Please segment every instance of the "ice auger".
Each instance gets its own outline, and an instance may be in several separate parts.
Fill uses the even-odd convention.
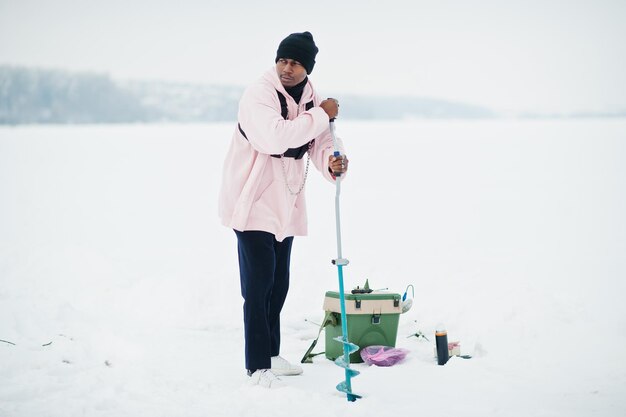
[[[337,258],[331,262],[337,266],[338,271],[339,291],[341,314],[341,318],[342,336],[334,339],[343,344],[343,356],[339,356],[334,363],[345,370],[345,380],[340,382],[336,387],[339,391],[346,393],[348,401],[354,402],[362,396],[352,393],[351,379],[359,374],[359,372],[350,368],[350,354],[356,352],[360,347],[350,342],[348,338],[346,310],[345,305],[343,274],[343,267],[350,262],[342,256],[340,216],[340,207],[341,173],[335,173],[336,181],[335,207],[336,221],[337,247]],[[334,157],[340,157],[340,153],[334,129],[334,119],[330,119],[330,130],[333,141],[334,149]]]

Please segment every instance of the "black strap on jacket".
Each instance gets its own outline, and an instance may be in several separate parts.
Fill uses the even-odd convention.
[[[297,159],[301,159],[306,153],[310,146],[314,141],[314,139],[309,142],[297,148],[289,148],[283,155],[277,154],[271,154],[272,157],[280,158],[282,156]],[[280,102],[281,108],[281,115],[286,121],[288,118],[288,108],[286,98],[280,91],[276,90]],[[310,110],[314,105],[313,100],[305,104],[305,110]],[[238,128],[240,132],[246,140],[250,140],[247,137],[240,124],[238,122]]]

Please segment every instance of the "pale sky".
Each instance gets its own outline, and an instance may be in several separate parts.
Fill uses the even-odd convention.
[[[273,65],[278,43],[291,32],[311,31],[320,50],[315,68],[310,78],[320,91],[340,97],[341,93],[422,96],[482,105],[501,112],[523,112],[626,111],[626,0],[553,0],[501,1],[473,0],[300,1],[126,0],[0,0],[0,64],[22,65],[106,73],[117,79],[148,79],[240,85],[244,86]]]

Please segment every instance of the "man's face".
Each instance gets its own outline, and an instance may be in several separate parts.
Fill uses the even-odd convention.
[[[292,59],[280,58],[276,63],[276,70],[279,78],[281,82],[284,87],[292,87],[298,84],[304,80],[307,75],[306,71],[302,64]]]

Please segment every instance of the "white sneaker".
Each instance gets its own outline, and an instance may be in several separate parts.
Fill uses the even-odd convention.
[[[303,370],[300,366],[292,364],[285,359],[280,356],[271,357],[271,371],[276,375],[281,375],[285,376],[294,375],[299,375],[303,373]]]
[[[259,385],[267,388],[278,387],[282,386],[282,381],[269,369],[259,369],[250,375],[250,385]]]

